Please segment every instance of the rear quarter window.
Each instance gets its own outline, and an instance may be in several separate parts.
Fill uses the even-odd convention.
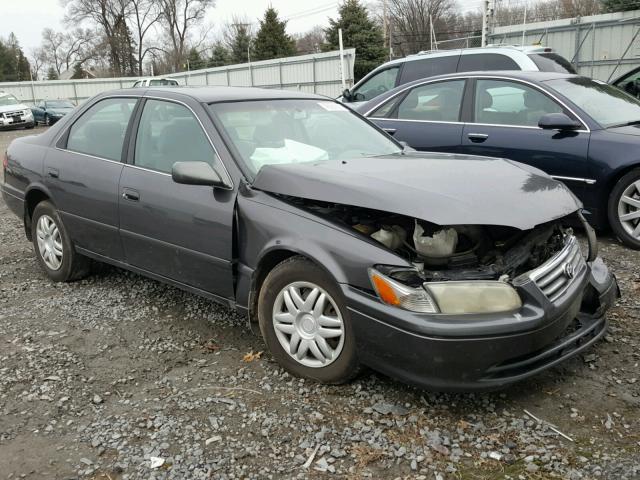
[[[402,69],[401,78],[399,84],[404,84],[418,79],[427,78],[433,76],[446,74],[455,72],[459,57],[459,55],[448,56],[409,61],[405,63]]]
[[[539,54],[531,54],[529,56],[539,69],[540,71],[549,72],[568,73],[575,74],[577,73],[569,61],[560,55],[553,53],[543,53]]]
[[[517,63],[512,59],[506,55],[489,53],[479,53],[477,54],[461,55],[458,67],[458,72],[478,71],[499,70],[521,70]]]

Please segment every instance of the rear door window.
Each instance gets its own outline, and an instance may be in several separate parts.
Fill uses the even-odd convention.
[[[455,72],[458,63],[459,55],[455,54],[441,57],[427,58],[420,60],[415,60],[407,61],[404,65],[399,83],[404,84],[416,80]]]
[[[476,54],[464,54],[460,56],[460,60],[458,66],[458,72],[478,71],[501,70],[520,70],[520,68],[515,61],[506,55],[489,53],[478,53]]]
[[[405,120],[430,121],[440,121],[455,122],[459,120],[460,109],[464,90],[465,80],[455,80],[451,81],[432,83],[413,88],[397,107],[397,118]]]
[[[66,148],[69,150],[115,161],[121,161],[122,152],[125,133],[137,100],[133,98],[113,98],[100,101],[88,109],[72,126],[69,132]]]

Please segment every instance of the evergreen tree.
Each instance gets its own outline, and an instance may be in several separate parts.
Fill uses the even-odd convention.
[[[15,35],[11,33],[6,41],[0,39],[0,81],[24,81],[30,79],[30,65],[21,48]]]
[[[337,20],[329,19],[330,26],[325,30],[326,42],[323,46],[323,51],[335,50],[339,48],[338,29],[342,29],[344,48],[356,47],[356,58],[354,68],[355,81],[357,81],[373,69],[385,61],[386,53],[381,28],[369,18],[366,7],[357,0],[346,0],[339,8],[339,16]]]
[[[225,35],[226,43],[231,55],[231,62],[235,64],[238,63],[248,63],[248,55],[251,42],[251,38],[248,24],[241,23],[235,23],[228,26],[228,30]]]
[[[639,5],[637,0],[601,0],[602,11],[607,12],[629,11],[638,9]]]
[[[188,65],[188,70],[196,70],[201,69],[206,67],[206,62],[195,48],[191,48],[189,52],[187,57]]]
[[[218,67],[227,65],[231,64],[231,57],[229,52],[225,46],[221,42],[217,42],[213,48],[212,55],[208,62],[208,67]]]
[[[256,35],[253,45],[253,52],[252,57],[256,60],[265,60],[290,56],[296,54],[295,42],[286,32],[286,21],[279,20],[277,12],[273,7],[269,7],[265,12],[263,20],[260,21],[260,27]]]
[[[84,73],[81,62],[78,62],[74,64],[73,69],[73,74],[71,78],[72,79],[80,79],[84,78]]]
[[[47,72],[47,80],[57,80],[59,79],[58,74],[54,67],[49,67],[48,71]]]

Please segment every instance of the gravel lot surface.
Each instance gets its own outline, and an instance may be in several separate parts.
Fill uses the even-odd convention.
[[[609,315],[611,326],[606,339],[588,352],[525,383],[497,393],[454,395],[422,392],[366,370],[353,383],[333,388],[290,377],[274,363],[260,338],[250,334],[244,319],[224,307],[125,271],[109,267],[101,268],[86,280],[70,284],[52,284],[37,267],[31,244],[25,239],[21,222],[0,202],[0,479],[125,479],[356,478],[489,479],[593,478],[622,479],[640,478],[640,253],[626,249],[610,238],[601,238],[601,253],[620,281],[623,297]],[[1,151],[12,138],[25,132],[0,132]],[[557,434],[550,423],[569,438]]]

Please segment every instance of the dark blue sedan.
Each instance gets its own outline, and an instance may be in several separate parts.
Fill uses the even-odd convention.
[[[75,106],[70,100],[42,100],[33,107],[31,107],[35,122],[47,125],[52,125],[75,108]]]
[[[502,71],[445,75],[417,81],[401,86],[361,106],[358,110],[400,141],[404,141],[417,150],[453,152],[507,158],[534,166],[563,181],[585,205],[590,223],[600,228],[610,225],[617,236],[629,247],[640,249],[640,100],[606,83],[576,75],[545,72],[506,72]],[[496,179],[496,188],[500,188],[501,179]]]

